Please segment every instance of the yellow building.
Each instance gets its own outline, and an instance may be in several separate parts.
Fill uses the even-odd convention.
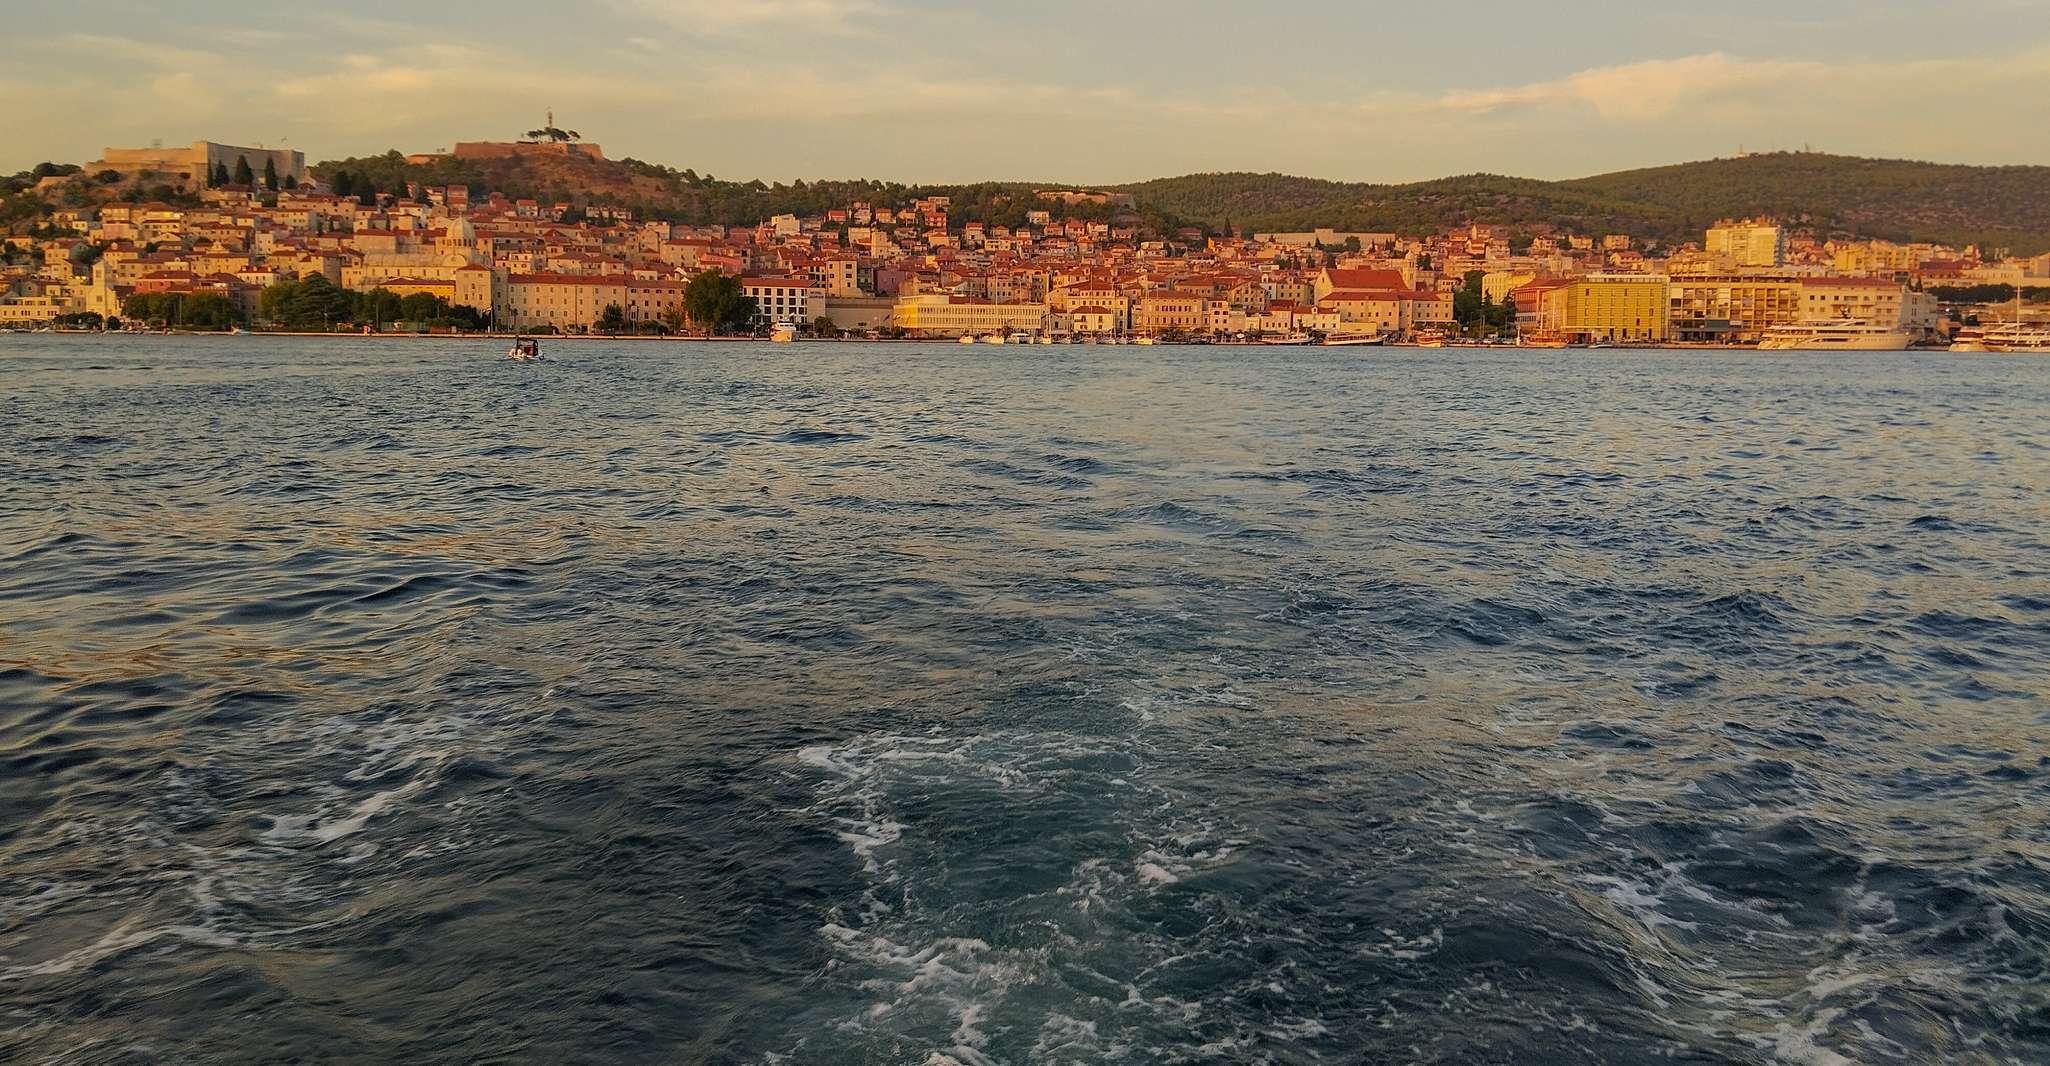
[[[1596,275],[1576,280],[1564,288],[1558,329],[1571,341],[1621,343],[1638,342],[1659,343],[1669,339],[1670,280],[1662,275]]]
[[[957,336],[1039,329],[1048,313],[1048,305],[1041,303],[992,303],[939,293],[904,297],[897,302],[894,311],[896,325],[908,331],[937,336]]]
[[[23,296],[0,296],[0,326],[41,325],[73,310],[70,302],[58,297],[47,295],[27,295]]]
[[[1537,274],[1525,272],[1491,271],[1483,277],[1483,296],[1497,304],[1505,303],[1515,291],[1531,284],[1537,280]]]
[[[451,280],[400,278],[391,278],[381,282],[375,287],[382,288],[399,296],[404,297],[422,293],[438,297],[453,304],[455,295],[455,283]]]
[[[1840,275],[1855,276],[1907,273],[1917,269],[1922,255],[1914,248],[1877,240],[1869,242],[1848,244],[1837,247],[1833,252],[1833,267]]]

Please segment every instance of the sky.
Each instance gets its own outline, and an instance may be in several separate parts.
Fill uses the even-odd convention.
[[[1453,0],[1289,0],[1046,0],[939,3],[928,0],[521,0],[265,5],[215,0],[9,0],[8,47],[0,58],[0,173],[45,161],[90,162],[102,148],[207,140],[298,148],[311,162],[388,150],[433,151],[463,140],[512,140],[554,115],[614,157],[630,156],[728,178],[868,178],[933,182],[993,179],[1106,184],[1198,172],[1254,169],[1359,181],[1408,181],[1477,171],[1557,179],[1777,148],[1979,164],[2050,163],[2050,0]]]

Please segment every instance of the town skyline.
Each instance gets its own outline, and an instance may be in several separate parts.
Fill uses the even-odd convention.
[[[1777,347],[1822,337],[1876,351],[1945,342],[1971,315],[1949,315],[1944,308],[2016,298],[2008,330],[2039,343],[2023,312],[2030,281],[2050,280],[2050,258],[1936,243],[1824,238],[1769,218],[1721,220],[1696,240],[1472,223],[1427,231],[1216,232],[1147,213],[1131,194],[1075,189],[964,188],[961,195],[863,184],[802,190],[828,198],[740,224],[639,217],[632,207],[415,180],[450,166],[491,164],[603,166],[602,151],[552,123],[517,142],[462,142],[450,156],[361,161],[314,175],[301,152],[201,141],[182,148],[116,148],[82,168],[42,168],[6,200],[17,221],[0,246],[0,326],[97,330],[142,324],[221,331],[251,324],[310,332],[494,328],[577,334],[759,333],[1061,343],[1249,342],[1442,345],[1448,334],[1494,342]],[[706,179],[667,173],[678,189],[704,190]],[[2008,334],[1987,334],[1981,350],[2006,350]]]
[[[93,158],[103,146],[217,137],[304,150],[312,160],[436,148],[531,128],[547,108],[604,140],[610,153],[764,180],[860,176],[911,182],[1014,180],[1122,184],[1182,174],[1248,170],[1390,184],[1479,171],[1555,180],[1683,160],[1807,146],[1840,154],[1992,165],[2045,162],[2046,144],[2017,132],[2050,124],[2050,101],[2025,89],[2050,73],[2050,4],[2039,0],[1968,0],[1933,13],[1903,4],[1725,5],[1715,20],[1692,8],[1586,4],[1570,19],[1485,0],[1450,11],[1314,3],[1284,24],[1198,3],[1173,18],[1153,3],[1096,12],[1058,1],[1025,12],[861,0],[794,0],[716,6],[693,0],[611,0],[578,13],[578,32],[564,35],[554,10],[528,2],[493,6],[489,33],[478,33],[478,11],[416,10],[376,1],[345,14],[227,9],[168,12],[105,0],[16,15],[15,36],[24,46],[0,77],[14,104],[4,170]]]

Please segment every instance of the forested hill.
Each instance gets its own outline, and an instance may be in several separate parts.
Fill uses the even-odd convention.
[[[1718,219],[1769,214],[1827,237],[1846,236],[1932,241],[2034,254],[2050,250],[2050,167],[1977,167],[1799,153],[1780,153],[1675,165],[1557,182],[1491,175],[1473,175],[1394,185],[1337,182],[1275,174],[1217,173],[1160,179],[1115,188],[1135,196],[1140,224],[1155,231],[1186,224],[1251,233],[1317,228],[1422,235],[1476,222],[1587,235],[1626,233],[1668,244],[1701,239],[1702,231]],[[1003,183],[910,185],[872,181],[763,182],[726,180],[635,160],[596,162],[573,158],[460,162],[451,159],[416,167],[395,153],[321,163],[315,173],[357,191],[399,192],[408,184],[467,184],[474,190],[634,208],[641,216],[747,225],[779,213],[815,214],[857,199],[899,208],[924,195],[952,195],[955,220],[1018,225],[1028,207],[1098,218],[1112,213],[1100,205],[1063,206],[1031,195],[1048,184]]]
[[[1667,166],[1554,183],[1484,174],[1397,185],[1332,182],[1273,174],[1225,173],[1162,179],[1121,187],[1157,211],[1245,232],[1300,230],[1322,226],[1355,231],[1433,232],[1472,222],[1525,226],[1549,225],[1578,233],[1626,232],[1667,241],[1699,240],[1701,231],[1719,218],[1766,214],[1804,224],[1821,234],[1980,244],[2030,254],[2050,249],[2050,167],[1976,167],[1799,153],[1781,153]]]
[[[495,190],[512,197],[631,208],[640,216],[693,224],[753,225],[779,214],[815,215],[859,201],[880,207],[905,208],[921,197],[943,195],[952,198],[951,218],[957,222],[977,221],[1014,226],[1025,224],[1028,209],[1046,209],[1058,217],[1109,218],[1109,207],[1038,200],[1032,192],[1051,185],[1016,182],[916,185],[862,179],[779,182],[732,180],[632,159],[596,161],[578,157],[533,156],[482,161],[443,158],[416,166],[394,150],[383,155],[320,162],[313,169],[315,175],[346,194],[401,193],[412,183],[429,186],[463,184],[476,196]],[[1177,221],[1147,216],[1141,221],[1164,226]]]

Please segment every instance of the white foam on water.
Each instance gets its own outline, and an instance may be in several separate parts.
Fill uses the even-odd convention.
[[[1206,870],[1229,863],[1243,844],[1207,821],[1203,808],[1148,778],[1143,737],[1017,732],[948,735],[937,730],[923,735],[870,735],[792,753],[819,797],[805,812],[823,822],[857,862],[867,882],[859,898],[844,901],[819,931],[835,958],[827,967],[833,982],[859,990],[861,1003],[828,1027],[862,1047],[918,1047],[928,1063],[993,1066],[1014,1056],[1033,1062],[1101,1062],[1123,1055],[1135,1043],[1127,1032],[1189,1024],[1201,1005],[1139,991],[1171,960],[1172,944],[1132,935],[1124,919],[1132,907]],[[1060,824],[1049,831],[1110,846],[1074,860],[1067,883],[959,907],[949,867],[960,842],[933,838],[926,809],[943,796],[946,810],[987,810],[989,803],[1072,808],[1077,797],[1088,798],[1090,813],[1082,824]],[[1024,946],[993,947],[978,931],[1006,926],[1035,929]],[[1086,991],[1103,987],[1127,989],[1123,1003]]]
[[[1600,875],[1581,875],[1577,880],[1597,891],[1602,898],[1643,925],[1648,931],[1656,935],[1663,926],[1691,932],[1698,929],[1698,923],[1670,917],[1663,912],[1667,902],[1661,894],[1662,887],[1669,889],[1678,870],[1669,867],[1663,885],[1655,885],[1646,879],[1630,879]]]
[[[336,814],[334,805],[308,814],[271,815],[272,825],[260,838],[266,843],[287,846],[306,844],[323,845],[332,843],[362,831],[377,817],[431,786],[432,778],[416,777],[399,787],[378,792],[346,806],[345,813]]]
[[[1819,1012],[1815,1021],[1802,1029],[1786,1024],[1778,1025],[1769,1048],[1778,1060],[1800,1066],[1861,1066],[1856,1061],[1820,1044],[1817,1039],[1824,1035],[1840,1014],[1834,1009]]]
[[[1178,883],[1181,878],[1154,862],[1141,861],[1135,864],[1134,871],[1141,881],[1149,884],[1170,885]]]
[[[1408,961],[1419,960],[1435,954],[1443,948],[1444,938],[1442,927],[1434,927],[1429,933],[1413,937],[1404,937],[1396,929],[1384,928],[1378,931],[1385,938],[1382,943],[1363,945],[1356,951],[1364,957]]]
[[[1278,1023],[1269,1029],[1269,1035],[1286,1042],[1295,1042],[1329,1035],[1330,1031],[1324,1023],[1314,1018],[1295,1018]]]
[[[141,918],[132,916],[123,920],[93,943],[39,963],[11,967],[0,971],[0,982],[65,974],[93,965],[111,957],[164,940],[180,941],[221,949],[237,947],[237,939],[209,926],[178,924],[138,928]]]

